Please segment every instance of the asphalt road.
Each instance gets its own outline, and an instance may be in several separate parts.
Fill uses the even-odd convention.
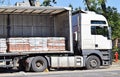
[[[108,69],[104,69],[90,70],[71,70],[57,71],[43,72],[39,73],[29,72],[25,73],[25,72],[14,71],[10,72],[9,70],[3,71],[5,72],[0,72],[0,77],[120,77],[120,68],[106,68]]]

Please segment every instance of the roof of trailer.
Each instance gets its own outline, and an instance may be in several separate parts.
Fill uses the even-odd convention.
[[[86,11],[80,10],[76,10],[78,11],[73,11],[72,14],[74,15],[75,14],[82,13],[86,13]]]
[[[21,6],[1,6],[0,9],[0,13],[4,14],[2,13],[9,13],[7,14],[11,13],[9,14],[14,13],[12,14],[17,13],[17,14],[21,13],[19,14],[23,13],[36,14],[42,14],[40,13],[45,14],[55,14],[60,13],[65,11],[72,10],[68,7],[49,7],[51,6],[47,7],[42,7],[44,6],[38,7],[32,6],[28,7],[24,6],[25,7]]]

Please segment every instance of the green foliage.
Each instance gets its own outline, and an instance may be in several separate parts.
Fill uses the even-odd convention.
[[[80,7],[76,8],[75,7],[75,11],[80,10],[82,8]]]
[[[103,13],[102,8],[103,7],[101,7],[104,2],[105,1],[107,0],[84,0],[85,4],[86,6],[87,4],[87,10],[94,11],[98,13]],[[106,6],[105,5],[105,7],[106,7]]]
[[[51,6],[50,2],[52,1],[48,0],[44,0],[43,4],[41,5],[44,6]]]
[[[73,12],[73,7],[70,3],[69,6],[72,10]]]
[[[114,46],[112,50],[113,52],[117,52],[120,51],[120,48],[119,48],[115,46]]]
[[[70,3],[69,6],[70,8],[71,6],[72,11],[76,11],[81,9],[81,7],[80,7],[73,9],[73,7]]]
[[[55,3],[58,3],[54,0],[44,0],[41,6],[52,6],[51,3],[57,4]]]
[[[113,40],[117,38],[120,38],[120,14],[118,13],[116,8],[112,7],[113,8],[109,7],[108,7],[106,11],[107,13],[106,14],[108,22],[112,29],[112,38]]]
[[[115,59],[115,53],[118,52],[118,57],[120,60],[120,48],[114,46],[112,50],[113,51],[112,54],[112,58]]]

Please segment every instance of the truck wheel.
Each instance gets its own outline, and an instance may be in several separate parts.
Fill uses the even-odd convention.
[[[100,59],[96,56],[89,56],[86,61],[86,68],[89,69],[96,69],[100,67]]]
[[[31,67],[32,71],[37,72],[43,72],[47,67],[47,62],[45,58],[40,56],[33,58],[31,65]]]

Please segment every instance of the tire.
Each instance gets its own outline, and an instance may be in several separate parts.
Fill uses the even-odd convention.
[[[96,56],[89,56],[86,61],[86,68],[89,69],[98,69],[100,66],[100,59]]]
[[[31,65],[31,67],[32,71],[37,72],[43,72],[47,67],[47,62],[45,58],[40,56],[33,58]]]

